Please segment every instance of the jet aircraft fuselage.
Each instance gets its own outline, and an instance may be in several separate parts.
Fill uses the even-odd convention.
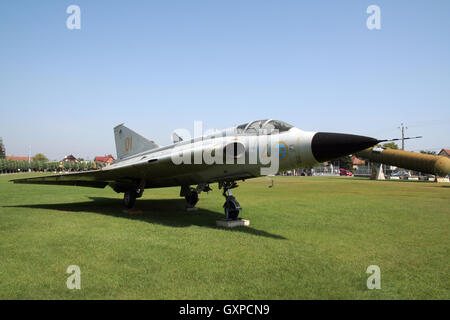
[[[231,189],[237,186],[236,181],[267,175],[295,168],[309,167],[319,163],[357,152],[377,144],[379,140],[368,137],[348,134],[304,131],[282,121],[268,119],[254,121],[228,129],[184,141],[174,133],[174,143],[163,147],[145,138],[121,124],[114,128],[117,157],[117,161],[100,170],[12,180],[16,183],[29,183],[83,186],[103,188],[108,185],[116,191],[124,193],[124,203],[126,207],[133,207],[136,199],[143,195],[144,189],[175,186],[181,186],[180,196],[184,196],[189,206],[194,207],[198,200],[198,194],[203,191],[210,191],[209,184],[218,182],[226,199],[224,206],[227,218],[236,219],[241,208],[238,202],[231,194]]]

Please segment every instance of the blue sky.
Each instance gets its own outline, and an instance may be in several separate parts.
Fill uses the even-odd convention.
[[[203,120],[205,128],[226,128],[255,119],[270,118],[280,119],[306,130],[352,133],[382,138],[400,137],[398,126],[403,122],[408,126],[407,136],[424,135],[423,139],[407,142],[407,150],[450,148],[450,1],[383,1],[377,0],[309,1],[198,0],[132,1],[57,0],[51,1],[1,1],[0,7],[0,133],[9,155],[27,155],[30,144],[33,153],[42,152],[52,159],[59,159],[70,153],[78,157],[89,158],[115,152],[112,127],[122,122],[143,135],[162,144],[169,144],[171,132],[180,127],[193,131],[193,120]],[[70,30],[66,28],[67,8],[72,3],[81,8],[81,30]],[[381,8],[381,30],[368,30],[366,8],[373,3]]]

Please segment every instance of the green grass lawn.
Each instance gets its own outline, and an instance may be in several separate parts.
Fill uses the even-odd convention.
[[[276,177],[274,187],[269,189],[270,181],[266,178],[248,180],[232,191],[243,207],[242,217],[250,219],[251,226],[229,230],[216,227],[215,221],[223,217],[223,198],[216,185],[209,194],[200,194],[199,211],[186,212],[184,199],[178,197],[179,188],[148,189],[135,207],[143,214],[130,214],[123,211],[121,196],[109,188],[99,189],[78,187],[12,184],[7,180],[27,175],[0,175],[0,299],[290,299],[450,299],[449,257],[450,253],[450,185],[418,182],[379,181],[342,177]],[[81,269],[81,290],[69,290],[66,286],[68,265],[78,265]],[[381,290],[367,290],[368,265],[378,265],[381,270]]]

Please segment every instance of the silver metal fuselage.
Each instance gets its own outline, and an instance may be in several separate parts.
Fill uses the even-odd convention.
[[[145,188],[152,188],[209,183],[230,180],[242,180],[261,176],[261,168],[268,167],[267,163],[263,164],[258,157],[256,162],[249,161],[250,155],[250,148],[256,146],[258,154],[267,149],[271,141],[269,135],[263,137],[256,135],[247,135],[233,134],[232,128],[222,132],[224,136],[216,134],[197,138],[188,141],[184,141],[144,152],[123,159],[102,169],[106,175],[108,171],[120,168],[125,170],[124,178],[145,181]],[[286,171],[294,168],[309,167],[319,162],[314,158],[311,148],[311,142],[315,132],[304,131],[294,127],[287,131],[279,133],[272,139],[279,142],[269,148],[278,154],[277,148],[280,143],[284,149],[283,157],[278,158],[279,162],[278,171]],[[206,152],[210,154],[213,150],[218,150],[234,143],[242,144],[245,149],[245,163],[240,164],[238,159],[232,164],[205,163],[202,154]],[[200,164],[195,162],[175,164],[172,157],[183,152],[192,154],[191,160],[201,159]]]

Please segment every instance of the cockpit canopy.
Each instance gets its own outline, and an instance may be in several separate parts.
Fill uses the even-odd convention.
[[[258,120],[243,124],[236,127],[237,134],[244,135],[251,135],[266,134],[279,133],[284,132],[290,130],[293,126],[282,121],[269,119],[263,120]]]

